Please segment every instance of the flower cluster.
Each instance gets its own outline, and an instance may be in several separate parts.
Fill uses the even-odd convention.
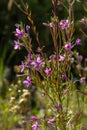
[[[47,129],[49,125],[58,129],[64,130],[67,129],[67,125],[70,121],[71,118],[72,120],[73,115],[74,115],[76,119],[76,113],[74,113],[74,110],[79,107],[79,96],[77,100],[78,102],[78,106],[73,109],[74,108],[70,106],[73,104],[73,99],[78,96],[77,95],[75,96],[76,93],[78,88],[79,87],[75,86],[78,81],[80,86],[79,88],[86,85],[86,76],[85,72],[87,71],[85,68],[87,67],[86,64],[82,64],[82,61],[85,61],[87,64],[87,60],[84,59],[82,55],[78,53],[75,47],[80,46],[78,45],[82,46],[82,39],[78,38],[73,38],[74,22],[74,20],[71,15],[71,17],[63,20],[59,20],[55,12],[53,12],[54,16],[51,21],[50,23],[44,23],[44,25],[50,29],[53,40],[54,50],[49,56],[45,54],[41,48],[41,46],[38,47],[40,51],[34,51],[32,47],[32,42],[30,32],[30,27],[31,26],[27,25],[24,27],[20,25],[16,26],[15,36],[17,40],[14,40],[14,50],[17,50],[23,47],[25,48],[27,52],[27,57],[26,55],[24,62],[23,60],[19,66],[20,70],[20,71],[23,81],[23,85],[29,90],[33,88],[33,83],[37,89],[38,92],[38,89],[43,92],[45,96],[47,101],[46,112],[47,115],[42,118],[37,118],[36,116],[32,116],[30,120],[31,124],[31,129],[34,130],[40,130],[41,124],[41,123],[46,125],[46,129]],[[81,19],[81,21],[80,22],[85,24],[86,23],[85,19]],[[69,5],[73,6],[73,2],[69,0]],[[53,0],[54,8],[55,8],[56,4],[55,0]],[[58,5],[63,5],[63,3],[58,1]],[[36,31],[34,27],[33,26],[35,33],[36,35]],[[71,8],[69,9],[71,12]],[[69,15],[73,12],[69,13]],[[37,36],[36,39],[38,39]],[[75,93],[73,91],[74,89]],[[68,112],[71,111],[71,113]],[[74,73],[72,72],[75,71]],[[45,101],[40,101],[43,102]]]
[[[60,25],[63,30],[69,28],[70,27],[70,23],[68,19],[66,20],[62,20],[60,21]]]
[[[21,38],[22,40],[25,34],[26,36],[26,32],[28,36],[28,34],[30,29],[30,26],[28,25],[26,25],[25,30],[23,28],[22,30],[19,24],[16,24],[16,27],[15,36],[17,39],[18,40],[14,40],[14,50],[20,49],[20,46],[23,46],[23,43],[21,43]]]

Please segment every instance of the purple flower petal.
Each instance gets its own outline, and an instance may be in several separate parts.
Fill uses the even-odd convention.
[[[55,123],[56,119],[55,121],[55,118],[52,118],[48,120],[48,123],[52,124]]]
[[[43,71],[45,72],[47,76],[50,76],[52,70],[50,69],[52,68],[47,68]]]
[[[60,21],[60,25],[63,30],[69,28],[70,27],[70,23],[68,19],[66,20],[62,20]]]
[[[66,56],[64,55],[65,56],[60,55],[59,57],[59,61],[65,61]]]
[[[23,72],[25,68],[25,65],[23,61],[20,66],[19,66],[21,70],[21,72]]]
[[[72,46],[71,43],[67,43],[65,46],[65,50],[67,51],[71,51]]]
[[[30,31],[30,26],[28,25],[26,25],[26,30],[27,32]]]
[[[67,79],[67,76],[64,72],[62,75],[62,79],[65,80]]]
[[[85,19],[86,18],[82,18],[80,21],[81,23],[86,24],[87,23]]]
[[[31,121],[37,121],[38,119],[36,116],[32,116],[31,119]]]
[[[32,125],[32,129],[35,130],[39,130],[39,123],[37,121],[36,123]]]
[[[24,34],[24,30],[20,30],[19,28],[16,28],[15,36],[20,39],[21,38],[22,38]]]
[[[78,38],[75,43],[77,45],[81,45],[81,41],[82,43],[81,39]]]
[[[80,83],[83,84],[87,83],[86,82],[86,78],[85,77],[81,77],[80,79]]]
[[[58,105],[56,105],[55,108],[58,109],[62,109],[62,105],[60,104]]]
[[[20,49],[20,42],[15,40],[14,41],[14,50]]]
[[[23,84],[27,87],[29,87],[31,84],[31,78],[29,76],[26,78],[27,79],[23,81]]]
[[[39,56],[38,56],[36,60],[37,61],[32,61],[31,64],[33,66],[36,68],[37,71],[41,66],[45,64],[45,62],[42,62]]]

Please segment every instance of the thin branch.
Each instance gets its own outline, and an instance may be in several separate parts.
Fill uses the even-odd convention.
[[[23,10],[19,4],[18,5],[16,1],[14,1],[14,3],[20,11],[26,15],[28,14]]]
[[[85,37],[87,37],[87,34],[81,29],[79,30],[82,32]]]
[[[85,92],[81,90],[75,90],[78,92],[82,94],[87,95],[87,92]]]

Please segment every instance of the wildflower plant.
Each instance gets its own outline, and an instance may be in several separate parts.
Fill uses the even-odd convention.
[[[75,50],[76,46],[82,46],[82,41],[80,38],[74,39],[74,32],[75,28],[74,23],[75,25],[73,6],[79,1],[71,0],[67,0],[68,5],[66,8],[68,11],[68,16],[66,19],[60,20],[56,14],[56,10],[57,6],[63,6],[65,7],[63,2],[55,0],[52,0],[53,10],[53,16],[51,17],[51,21],[48,23],[43,23],[43,26],[49,28],[52,37],[54,48],[54,52],[49,56],[43,52],[43,47],[41,47],[35,25],[31,17],[31,13],[28,10],[28,5],[26,5],[26,9],[25,14],[27,14],[27,17],[31,24],[31,27],[28,25],[23,26],[23,24],[17,24],[16,26],[16,30],[14,34],[16,39],[15,38],[14,45],[14,50],[19,50],[23,47],[25,48],[27,52],[27,56],[25,56],[25,60],[21,62],[19,66],[20,72],[21,73],[20,77],[22,81],[23,86],[30,91],[32,88],[32,86],[35,86],[39,92],[43,92],[45,96],[44,95],[44,100],[47,100],[46,104],[43,104],[47,107],[44,110],[43,115],[39,117],[36,117],[36,115],[32,115],[31,119],[28,121],[30,122],[29,129],[36,130],[47,130],[51,129],[58,130],[71,130],[69,129],[75,130],[79,129],[83,126],[83,122],[81,122],[82,113],[84,112],[84,109],[80,107],[83,103],[83,98],[80,98],[84,96],[85,96],[84,91],[85,89],[86,91],[86,80],[87,76],[86,72],[87,70],[84,69],[86,67],[85,65],[83,69],[82,63],[83,60],[81,55]],[[37,52],[34,51],[32,46],[31,29],[33,29],[38,45]],[[76,70],[75,72],[77,76],[76,77],[73,73],[73,69]],[[85,23],[84,19],[83,19],[79,22]],[[79,83],[79,89],[77,86],[78,81]]]

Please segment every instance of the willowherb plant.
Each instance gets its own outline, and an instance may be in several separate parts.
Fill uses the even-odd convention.
[[[31,22],[32,28],[36,37],[36,39],[38,43],[38,53],[35,53],[33,49],[32,48],[32,39],[30,34],[31,28],[29,25],[24,26],[19,24],[16,24],[16,29],[15,34],[16,40],[14,40],[14,50],[20,50],[23,46],[26,50],[28,55],[26,56],[24,61],[22,61],[20,66],[19,67],[21,75],[21,80],[23,80],[23,84],[26,89],[30,90],[34,84],[36,88],[37,86],[37,91],[43,92],[45,96],[44,95],[44,100],[47,100],[46,105],[45,103],[46,108],[45,108],[43,113],[44,113],[41,117],[37,117],[34,115],[30,118],[29,129],[36,130],[70,130],[81,129],[83,126],[83,121],[80,119],[83,117],[84,109],[80,106],[84,104],[83,99],[83,97],[87,94],[83,91],[86,90],[86,76],[87,78],[86,70],[87,72],[86,65],[87,61],[85,58],[84,60],[85,64],[84,67],[82,66],[83,58],[75,49],[76,46],[82,46],[82,41],[80,38],[74,39],[73,35],[75,30],[74,23],[75,23],[74,18],[74,13],[73,8],[74,4],[79,1],[71,0],[67,0],[68,2],[68,6],[67,8],[68,12],[68,16],[66,19],[60,20],[56,14],[56,7],[61,5],[65,7],[63,2],[55,0],[52,0],[53,8],[53,15],[51,19],[51,22],[47,23],[43,23],[44,26],[49,28],[52,36],[54,47],[54,52],[49,56],[45,54],[44,53],[39,41],[38,34],[34,25],[34,23],[31,18],[31,13],[28,12],[28,6],[26,6],[26,13],[29,21]],[[84,18],[79,21],[82,22],[83,25],[87,24],[87,23]],[[73,69],[74,70],[77,76],[76,77],[73,73]],[[79,84],[79,88],[78,89],[77,84]]]

